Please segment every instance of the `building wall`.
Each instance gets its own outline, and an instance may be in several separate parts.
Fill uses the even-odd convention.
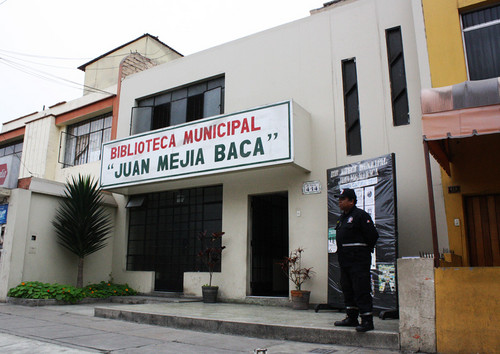
[[[497,173],[494,162],[497,158],[493,155],[487,154],[489,162],[482,165],[477,164],[478,158],[484,160],[485,156],[484,151],[489,150],[487,141],[496,145],[494,137],[483,137],[486,142],[477,144],[473,143],[469,148],[461,148],[465,142],[451,141],[452,151],[456,149],[451,160],[452,177],[448,176],[442,169],[441,174],[448,232],[449,248],[462,258],[463,265],[468,265],[468,259],[463,199],[464,195],[492,193],[500,193],[500,185],[494,177]],[[461,12],[477,7],[498,3],[498,1],[470,0],[446,1],[422,0],[428,48],[429,61],[431,70],[432,87],[448,86],[468,80],[460,20]],[[448,193],[448,186],[460,186],[461,193]],[[490,166],[492,174],[484,172],[484,165]],[[454,226],[457,218],[460,226]],[[440,242],[440,248],[447,247]]]
[[[30,208],[30,223],[28,227],[27,240],[27,245],[24,260],[23,280],[29,281],[34,280],[50,283],[76,284],[78,257],[62,247],[57,242],[57,237],[52,224],[46,220],[53,220],[55,216],[55,212],[59,205],[60,198],[37,193],[32,193],[32,198]],[[113,238],[110,238],[108,247],[93,254],[85,258],[84,271],[84,284],[99,282],[108,280],[111,272],[111,260],[112,244]],[[31,240],[31,235],[36,235],[36,241]],[[114,209],[108,209],[109,213],[113,214]],[[45,262],[48,258],[52,262]]]
[[[422,0],[424,15],[430,66],[431,70],[432,87],[441,87],[456,84],[467,80],[467,75],[462,38],[459,11],[459,1],[439,0]],[[485,1],[477,0],[466,2],[484,3]]]
[[[53,172],[57,161],[59,141],[59,130],[55,125],[55,117],[51,115],[47,117],[38,119],[26,124],[24,139],[21,168],[19,177],[24,178],[33,176],[38,177],[42,177],[52,179],[54,178]]]
[[[436,319],[435,306],[435,287],[433,259],[429,258],[415,258],[397,259],[398,270],[399,325],[400,339],[400,344],[402,352],[413,352],[436,353],[436,328],[435,323]]]
[[[447,193],[447,202],[451,205],[447,208],[449,212],[448,216],[450,225],[456,217],[460,222],[459,226],[451,226],[455,237],[450,237],[450,249],[455,251],[455,254],[462,256],[462,265],[469,265],[469,259],[467,239],[467,227],[464,212],[463,197],[468,196],[477,195],[496,194],[500,193],[500,155],[487,152],[496,151],[500,151],[500,140],[496,134],[486,136],[466,138],[459,141],[451,141],[450,144],[454,155],[459,156],[451,166],[451,171],[453,178],[449,178],[444,185],[456,185],[460,186],[460,193],[452,194]]]
[[[8,290],[23,281],[39,281],[43,282],[76,285],[78,257],[57,244],[57,237],[51,222],[59,205],[60,197],[63,188],[61,184],[46,183],[39,179],[36,190],[45,190],[45,193],[21,189],[13,189],[9,201],[7,227],[4,239],[4,246],[0,260],[0,300],[5,300]],[[111,234],[107,247],[85,258],[84,271],[84,285],[97,282],[109,280],[112,276],[111,259],[112,258],[114,234]],[[107,207],[108,211],[114,221],[115,207]]]
[[[84,84],[89,87],[101,89],[105,89],[117,83],[120,63],[129,54],[136,51],[158,63],[164,63],[181,56],[177,53],[149,36],[144,37],[126,46],[117,50],[106,56],[86,66],[85,71],[85,80]]]
[[[7,218],[7,223],[4,238],[3,248],[0,259],[0,300],[4,300],[9,289],[16,286],[22,281],[23,277],[24,256],[27,244],[28,220],[25,212],[30,209],[31,193],[23,189],[13,189],[9,198],[9,208]]]
[[[435,270],[436,304],[436,323],[437,351],[441,353],[498,353],[500,332],[497,322],[497,314],[500,307],[499,293],[500,289],[500,273],[498,267],[469,268],[463,267],[459,268],[439,268]]]
[[[305,264],[313,266],[318,274],[306,287],[313,290],[313,303],[326,301],[327,277],[327,220],[326,169],[392,152],[396,153],[400,256],[417,255],[419,251],[432,250],[420,123],[420,69],[417,52],[417,35],[413,26],[421,16],[413,17],[413,11],[419,8],[410,2],[357,0],[339,3],[310,17],[164,64],[125,79],[122,86],[117,138],[129,136],[130,112],[137,99],[221,74],[225,74],[225,114],[290,99],[294,100],[311,115],[311,171],[307,173],[288,167],[277,167],[141,186],[127,189],[131,194],[220,183],[224,185],[223,227],[226,234],[225,242],[228,247],[224,252],[221,277],[226,283],[221,290],[224,297],[245,297],[248,257],[248,195],[268,192],[289,191],[290,247],[305,246]],[[385,36],[385,29],[402,26],[410,111],[410,125],[393,127]],[[341,66],[341,59],[356,57],[359,92],[363,155],[346,156]],[[323,187],[323,194],[304,197],[301,190],[302,182],[318,179]],[[114,270],[122,266],[125,250],[116,252]]]

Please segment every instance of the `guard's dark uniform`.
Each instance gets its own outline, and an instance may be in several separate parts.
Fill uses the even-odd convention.
[[[370,275],[371,253],[378,238],[378,234],[371,218],[369,214],[353,205],[351,210],[346,214],[342,213],[336,225],[336,236],[338,248],[338,256],[341,272],[341,276],[340,281],[344,297],[347,315],[353,318],[357,318],[358,314],[362,316],[372,316],[372,304]]]

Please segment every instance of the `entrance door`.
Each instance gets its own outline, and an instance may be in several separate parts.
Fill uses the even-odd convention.
[[[473,266],[500,266],[500,194],[492,195],[472,196],[464,198],[466,215],[470,265]]]
[[[288,198],[287,193],[252,196],[250,200],[251,204],[251,295],[258,296],[288,296],[288,279],[277,263],[281,261],[284,257],[288,255]]]

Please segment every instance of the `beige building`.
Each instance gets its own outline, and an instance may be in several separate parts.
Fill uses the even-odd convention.
[[[99,176],[101,144],[116,137],[116,121],[118,113],[119,84],[125,76],[182,56],[151,35],[147,34],[119,47],[80,67],[86,74],[87,81],[86,94],[80,98],[69,102],[61,102],[43,111],[18,118],[3,124],[1,136],[0,163],[7,176],[0,184],[0,193],[3,199],[2,207],[7,220],[2,220],[2,253],[0,259],[0,298],[5,299],[8,290],[24,280],[32,280],[73,284],[75,280],[76,264],[72,255],[57,244],[51,222],[64,190],[66,180],[79,173]],[[86,282],[94,282],[109,278],[111,271],[112,241],[105,250],[89,257],[85,270]],[[105,201],[114,218],[117,205],[113,196],[107,194]],[[157,53],[161,50],[164,56],[154,59],[145,56],[152,52]],[[101,71],[100,81],[94,77]]]
[[[430,86],[421,1],[383,0],[332,1],[306,18],[181,58],[175,51],[162,47],[172,60],[119,80],[117,100],[109,107],[73,117],[70,106],[84,107],[86,100],[97,105],[104,97],[97,93],[4,125],[3,134],[23,129],[22,178],[32,178],[28,187],[9,190],[7,228],[0,272],[1,297],[21,280],[73,283],[77,271],[70,255],[57,245],[50,221],[66,177],[86,172],[100,178],[102,187],[112,193],[107,200],[116,225],[109,246],[88,258],[85,271],[85,281],[98,281],[111,277],[118,282],[126,282],[141,292],[164,291],[200,295],[202,285],[208,282],[208,273],[200,270],[198,233],[203,230],[224,231],[222,265],[213,277],[222,298],[245,302],[252,296],[287,298],[291,286],[283,277],[275,263],[296,247],[305,247],[304,264],[317,272],[303,287],[312,291],[312,303],[327,303],[328,293],[327,169],[392,153],[396,157],[398,256],[414,256],[432,250],[421,128],[420,89]],[[63,160],[73,150],[71,124],[84,124],[90,119],[104,119],[112,111],[110,139],[87,155],[100,158],[90,161]],[[106,57],[85,64],[86,85],[99,87],[93,68],[107,68]],[[436,209],[442,213],[442,190],[439,180],[435,182]],[[447,244],[445,224],[439,226],[442,247]],[[112,80],[105,76],[103,85],[113,86]],[[58,123],[59,114],[72,118]],[[145,42],[157,44],[154,39],[146,36]],[[146,49],[144,58],[155,49]],[[306,186],[315,186],[309,193]]]

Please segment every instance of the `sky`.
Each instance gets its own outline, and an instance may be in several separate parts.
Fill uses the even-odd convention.
[[[37,111],[63,101],[68,101],[81,97],[84,74],[77,67],[113,49],[146,33],[151,34],[185,56],[236,39],[309,16],[309,11],[322,7],[327,0],[138,0],[0,0],[0,124]]]

